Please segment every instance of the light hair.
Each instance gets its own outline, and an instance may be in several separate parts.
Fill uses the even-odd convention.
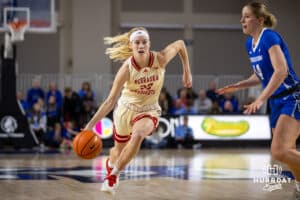
[[[110,59],[114,61],[123,61],[127,59],[131,56],[132,56],[132,50],[130,47],[130,35],[135,31],[139,30],[143,30],[147,32],[148,34],[148,32],[145,28],[141,27],[135,27],[137,28],[133,28],[129,31],[125,33],[112,37],[105,37],[104,39],[104,43],[108,45],[112,45],[112,47],[107,48],[105,53],[108,55],[109,55]]]
[[[265,4],[258,2],[251,2],[245,5],[248,6],[256,17],[258,18],[263,17],[264,19],[264,27],[275,28],[277,24],[277,20],[275,16],[270,12]]]

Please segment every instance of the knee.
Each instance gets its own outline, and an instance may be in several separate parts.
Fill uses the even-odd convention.
[[[286,149],[282,148],[281,148],[278,146],[272,146],[271,150],[271,154],[274,159],[280,161],[280,162],[284,162],[284,158],[286,157],[285,155],[287,151]]]
[[[137,131],[133,133],[131,139],[131,140],[135,141],[139,141],[139,142],[143,141],[143,140],[146,136],[146,134],[141,131]]]

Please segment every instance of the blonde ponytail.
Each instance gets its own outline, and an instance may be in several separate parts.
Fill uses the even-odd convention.
[[[112,47],[107,48],[105,53],[114,61],[123,61],[127,59],[131,56],[132,56],[132,50],[130,47],[130,40],[129,40],[131,33],[137,30],[143,30],[148,31],[144,28],[142,27],[138,27],[130,30],[130,31],[123,34],[112,37],[105,37],[104,39],[104,43],[108,45],[112,45]]]
[[[271,13],[269,12],[265,14],[265,18],[264,25],[265,27],[274,28],[275,28],[277,24],[277,20],[276,17]]]

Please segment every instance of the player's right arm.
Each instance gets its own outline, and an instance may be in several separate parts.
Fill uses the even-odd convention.
[[[238,82],[233,84],[231,84],[217,90],[218,95],[219,94],[230,93],[238,91],[242,89],[243,89],[255,86],[260,84],[260,80],[259,79],[255,73],[253,73],[249,78]]]
[[[90,121],[89,121],[84,129],[85,130],[92,130],[92,129],[96,123],[104,117],[113,109],[122,89],[124,84],[129,78],[129,71],[128,64],[129,63],[125,62],[124,63],[117,73],[115,78],[110,92],[108,97],[106,99],[101,105],[95,114]]]

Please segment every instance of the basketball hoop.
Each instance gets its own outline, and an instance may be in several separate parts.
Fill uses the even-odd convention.
[[[30,9],[26,7],[4,7],[3,12],[3,26],[7,31],[4,36],[4,48],[3,57],[7,59],[11,59],[15,58],[14,51],[15,53],[14,48],[15,43],[24,41],[24,35],[25,31],[29,28],[30,24]]]
[[[9,30],[11,35],[11,42],[19,42],[24,40],[24,34],[28,26],[29,25],[26,22],[22,21],[15,20],[17,21],[13,21],[7,24]]]

